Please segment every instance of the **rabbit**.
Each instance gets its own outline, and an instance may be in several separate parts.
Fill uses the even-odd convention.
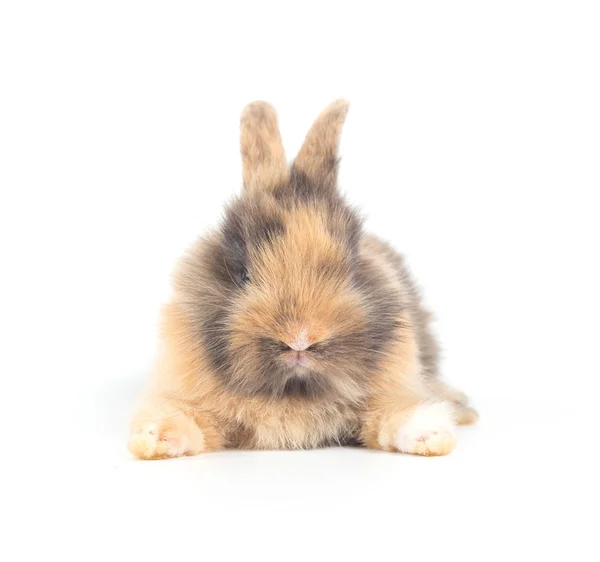
[[[456,446],[455,425],[475,422],[478,416],[464,395],[448,386],[438,375],[438,346],[429,327],[430,319],[401,256],[390,245],[363,231],[360,215],[341,197],[337,185],[339,135],[349,107],[345,100],[336,100],[318,116],[291,166],[286,160],[274,108],[262,100],[248,104],[241,116],[242,193],[227,206],[220,228],[197,241],[175,268],[173,297],[162,311],[161,345],[155,376],[132,422],[128,448],[139,459],[161,459],[228,449],[305,449],[336,445],[350,445],[418,455],[446,455]]]

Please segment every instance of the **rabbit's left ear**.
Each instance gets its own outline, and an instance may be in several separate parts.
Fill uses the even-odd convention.
[[[338,99],[331,104],[319,115],[309,131],[293,165],[293,170],[301,172],[314,181],[320,183],[325,189],[335,189],[337,184],[338,148],[341,130],[348,111],[349,104],[346,100]]]
[[[265,101],[255,101],[246,106],[242,114],[240,132],[241,151],[243,163],[243,180],[245,189],[270,189],[286,181],[289,176],[289,170],[278,126],[277,115],[273,107]]]

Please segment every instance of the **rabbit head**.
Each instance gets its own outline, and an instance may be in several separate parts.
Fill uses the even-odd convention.
[[[195,335],[219,381],[230,391],[245,396],[269,396],[275,399],[316,399],[322,397],[357,402],[363,395],[365,379],[386,356],[385,347],[394,336],[401,305],[394,284],[387,273],[361,251],[362,232],[361,219],[338,193],[337,181],[339,136],[348,108],[348,103],[340,99],[323,111],[312,126],[298,155],[290,166],[286,161],[274,109],[267,103],[255,102],[246,107],[241,118],[241,148],[243,164],[243,191],[227,206],[221,228],[202,240],[186,259],[178,277],[178,290],[185,295],[186,313],[192,321]]]

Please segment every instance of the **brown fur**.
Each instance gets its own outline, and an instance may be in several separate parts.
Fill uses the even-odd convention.
[[[348,111],[348,102],[344,100],[337,100],[325,109],[319,116],[311,128],[295,161],[296,168],[304,172],[312,179],[318,179],[328,187],[335,188],[338,155],[337,150],[339,136]]]
[[[357,441],[369,447],[396,451],[394,435],[420,405],[446,399],[454,404],[458,423],[471,423],[476,416],[463,395],[447,387],[437,376],[437,345],[428,327],[429,317],[400,256],[386,244],[362,232],[359,218],[335,190],[338,140],[348,103],[338,100],[318,117],[291,169],[286,164],[273,107],[259,101],[247,107],[242,115],[241,140],[245,190],[241,198],[230,204],[222,228],[198,242],[184,258],[175,273],[173,301],[163,310],[161,357],[155,382],[133,421],[129,450],[139,458],[162,458],[225,448],[296,449]],[[417,454],[446,454],[454,443],[442,434],[417,447]],[[308,368],[290,366],[299,333],[309,348],[302,352],[309,362]]]
[[[270,105],[264,102],[255,102],[246,107],[241,117],[241,149],[243,164],[243,176],[245,188],[267,188],[275,186],[285,180],[288,174],[288,168],[279,131],[276,113]]]

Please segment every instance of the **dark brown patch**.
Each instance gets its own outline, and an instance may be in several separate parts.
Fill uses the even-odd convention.
[[[336,190],[331,190],[326,187],[324,179],[310,177],[304,172],[292,166],[289,181],[279,186],[273,190],[273,196],[281,205],[287,208],[303,205],[320,209],[328,216],[328,226],[332,234],[337,238],[346,242],[349,248],[353,250],[357,249],[362,227],[362,220],[357,211],[348,205]]]
[[[223,262],[223,266],[216,265],[220,271],[220,278],[225,281],[229,280],[238,286],[244,279],[244,274],[248,272],[248,257],[251,249],[258,249],[284,232],[283,220],[270,209],[265,209],[259,204],[264,195],[259,195],[253,198],[249,197],[234,200],[226,210],[225,219],[222,227],[221,246],[220,251]],[[219,261],[218,255],[215,261]]]

